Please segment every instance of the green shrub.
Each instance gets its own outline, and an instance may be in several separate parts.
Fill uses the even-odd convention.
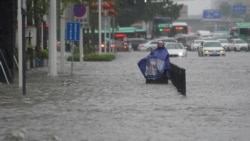
[[[115,59],[115,55],[113,54],[89,54],[84,56],[84,61],[111,61]]]
[[[80,55],[78,54],[74,55],[72,56],[74,57],[70,56],[66,59],[68,60],[66,61],[72,61],[73,58],[73,61],[80,61]]]
[[[86,61],[111,61],[115,59],[115,55],[113,54],[87,54],[86,56],[85,54],[83,60]],[[73,56],[73,61],[80,61],[80,55],[78,54]],[[72,61],[72,56],[69,56],[67,59],[67,61]]]
[[[46,49],[42,49],[41,52],[41,58],[44,59],[48,59],[48,50]]]

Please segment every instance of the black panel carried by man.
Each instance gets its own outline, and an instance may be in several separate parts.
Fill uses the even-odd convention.
[[[146,80],[146,83],[154,83],[158,84],[163,83],[168,84],[169,75],[170,63],[169,54],[165,46],[164,47],[164,42],[160,40],[160,41],[157,42],[157,48],[151,51],[149,55],[143,58],[137,63],[139,68]]]

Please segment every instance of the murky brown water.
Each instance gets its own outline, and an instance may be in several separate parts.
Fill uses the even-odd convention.
[[[72,77],[70,74],[70,62],[67,62],[65,68],[67,73],[61,74],[57,77],[47,77],[47,68],[41,68],[27,71],[27,96],[22,96],[22,89],[18,87],[17,79],[13,85],[0,84],[0,140],[12,133],[20,133],[18,135],[26,141],[50,141],[54,140],[69,141],[167,141],[165,140],[178,141],[182,140],[189,141],[197,140],[202,141],[233,141],[237,140],[244,141],[248,141],[250,137],[250,97],[249,93],[250,75],[250,52],[228,52],[226,57],[198,57],[197,52],[189,52],[188,58],[171,58],[172,62],[186,69],[187,93],[186,97],[179,94],[171,82],[167,85],[147,85],[136,64],[138,60],[148,54],[147,52],[132,52],[128,53],[117,53],[117,60],[110,62],[94,62],[74,63],[74,69]],[[22,129],[26,131],[18,131]]]

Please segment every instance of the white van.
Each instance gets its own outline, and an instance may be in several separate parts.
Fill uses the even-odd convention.
[[[207,37],[211,36],[211,32],[207,30],[201,30],[197,31],[198,36],[201,37]]]

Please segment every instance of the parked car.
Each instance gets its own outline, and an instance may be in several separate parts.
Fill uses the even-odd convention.
[[[193,51],[197,51],[197,49],[200,45],[201,47],[201,42],[204,40],[193,40],[191,44],[191,50]]]
[[[185,46],[181,43],[167,42],[169,43],[165,43],[165,47],[166,47],[169,53],[170,57],[187,57],[187,47],[183,47]]]
[[[248,50],[248,44],[243,40],[239,38],[232,38],[234,39],[229,39],[229,42],[233,44],[234,50],[235,51]]]
[[[198,47],[198,56],[224,56],[226,55],[225,50],[222,46],[220,42],[216,40],[205,40],[201,42],[201,46]]]
[[[147,41],[143,38],[128,38],[127,41],[128,42],[124,42],[125,44],[130,45],[133,50],[136,51],[138,50],[138,45],[142,43],[145,43]]]
[[[228,41],[228,39],[217,39],[221,44],[223,48],[227,51],[231,51],[235,49],[234,48],[233,44]]]
[[[104,43],[101,43],[101,51],[104,52],[105,52],[105,48]],[[99,49],[99,45],[95,45],[95,49],[98,53]],[[107,43],[106,44],[106,52],[109,52],[109,47]]]
[[[138,50],[141,51],[151,51],[157,47],[157,41],[159,40],[150,40],[144,43],[139,44],[138,46]]]
[[[125,42],[121,41],[115,40],[115,41],[111,43],[111,47],[116,49],[118,51],[129,51],[130,50],[129,45],[123,43]]]
[[[126,47],[128,46],[123,46],[123,42],[118,40],[109,40],[111,41],[107,41],[106,44],[106,52],[112,52],[123,51],[127,51],[130,50]],[[105,47],[103,42],[101,45],[101,51],[104,52],[105,52]],[[97,50],[98,52],[99,48],[98,46],[100,45],[95,45],[96,52]]]

